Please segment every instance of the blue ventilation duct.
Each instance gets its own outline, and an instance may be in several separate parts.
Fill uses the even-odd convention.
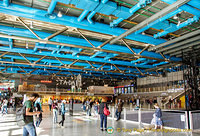
[[[153,26],[154,26],[163,21],[164,21],[169,18],[177,14],[183,10],[180,9],[176,9],[178,10],[175,10],[168,14],[163,17],[162,17],[159,19],[154,21],[141,29],[135,32],[135,34],[138,34],[148,29]]]
[[[9,6],[9,0],[3,0],[3,5],[7,7]]]
[[[113,16],[114,15],[119,18],[110,23],[110,24],[111,27],[115,27],[121,22],[125,19],[129,18],[131,16],[138,10],[143,7],[144,7],[148,4],[151,3],[151,0],[140,0],[137,4],[130,9],[122,6],[118,6],[118,9],[117,7],[116,11],[113,12]]]
[[[10,34],[18,36],[23,36],[27,37],[34,38],[34,36],[29,30],[18,28],[14,28],[6,26],[1,26],[0,24],[0,32],[6,34]],[[79,45],[83,46],[83,45],[87,47],[91,47],[91,46],[86,40],[78,38],[72,37],[68,37],[61,35],[59,35],[55,37],[50,40],[54,41]],[[105,45],[102,49],[117,51],[123,52],[126,53],[132,53],[128,48],[123,46],[115,45],[110,46],[108,43],[106,47]],[[145,56],[154,56],[152,57],[163,59],[161,55],[157,53],[145,51],[140,55]],[[35,31],[42,39],[46,38],[46,37],[51,35],[50,33]],[[94,41],[90,40],[90,42],[92,42],[95,47],[96,45],[96,47],[102,44],[104,42]],[[140,49],[138,49],[132,48],[136,53],[138,53],[142,50]],[[180,61],[180,59],[178,58],[171,58],[172,61]]]
[[[96,11],[92,11],[88,16],[87,19],[90,24],[93,24],[94,22],[93,23],[92,18],[96,13]]]
[[[0,12],[3,13],[12,15],[17,16],[33,19],[47,22],[60,24],[62,25],[74,27],[91,31],[113,35],[117,36],[127,31],[121,28],[110,28],[110,26],[106,24],[96,22],[95,25],[90,24],[87,20],[83,20],[82,22],[78,22],[76,17],[63,15],[61,18],[57,18],[53,20],[46,17],[44,16],[48,13],[46,11],[23,6],[14,4],[11,4],[7,7],[6,8],[0,0]],[[140,34],[136,35],[135,34],[131,34],[126,37],[128,39],[134,40],[142,42],[157,45],[166,42],[166,40],[162,39],[154,39],[153,37],[145,35]],[[106,2],[109,3],[110,1]]]
[[[200,9],[200,1],[198,0],[192,0],[187,3],[187,4],[199,9]]]
[[[77,18],[78,22],[80,22],[86,17],[89,12],[89,10],[84,10],[78,18],[78,20]]]
[[[165,31],[155,34],[154,33],[154,38],[157,38],[163,36],[167,34],[178,30],[183,27],[190,25],[194,22],[198,22],[199,18],[196,16],[192,17],[194,18],[190,18],[186,21],[182,23],[177,25],[172,23],[170,23],[170,27],[168,27],[165,29],[163,30]]]

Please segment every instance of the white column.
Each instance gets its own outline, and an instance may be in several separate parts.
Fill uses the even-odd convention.
[[[185,129],[189,129],[188,122],[188,115],[186,110],[185,112]]]
[[[126,121],[126,108],[124,108],[124,121]]]
[[[132,106],[133,106],[131,102],[130,104],[130,112],[132,110]]]
[[[193,120],[192,113],[193,112],[189,111],[189,115],[190,125],[190,129],[194,130],[193,129]]]
[[[141,122],[141,109],[139,109],[138,112],[138,121],[140,125]]]
[[[114,120],[115,110],[114,111],[114,106],[112,106],[112,120]]]

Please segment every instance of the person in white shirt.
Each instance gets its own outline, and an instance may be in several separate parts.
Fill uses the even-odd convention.
[[[48,100],[49,110],[51,111],[52,106],[53,102],[51,98]]]
[[[4,111],[5,109],[6,115],[8,113],[7,108],[8,101],[9,100],[5,99],[3,101],[2,107],[3,105],[2,110],[2,115]]]

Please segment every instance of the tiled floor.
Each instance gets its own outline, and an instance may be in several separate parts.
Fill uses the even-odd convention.
[[[56,125],[58,124],[53,124],[52,121],[52,113],[49,113],[51,112],[45,110],[43,114],[43,120],[40,126],[40,128],[37,128],[37,132],[39,136],[110,136],[138,136],[142,135],[143,136],[191,136],[199,136],[200,134],[188,132],[153,132],[145,131],[140,133],[135,131],[129,132],[135,128],[138,128],[138,125],[131,123],[126,123],[122,121],[117,122],[109,119],[108,122],[108,127],[112,127],[114,131],[113,134],[109,134],[105,131],[102,132],[100,129],[100,122],[97,118],[93,117],[87,117],[83,115],[78,115],[71,117],[73,116],[66,115],[65,126],[65,128],[61,128]],[[21,136],[22,134],[22,129],[17,126],[16,127],[15,116],[14,114],[8,114],[4,116],[0,115],[0,136]],[[59,119],[60,121],[60,117],[59,115]]]

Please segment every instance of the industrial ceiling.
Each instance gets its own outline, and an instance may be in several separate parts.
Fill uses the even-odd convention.
[[[68,76],[81,74],[84,77],[88,78],[111,79],[134,79],[135,77],[150,76],[159,76],[163,69],[169,71],[176,71],[182,64],[183,55],[187,55],[195,52],[199,57],[200,41],[200,24],[199,20],[200,14],[200,0],[2,0],[0,4],[0,67],[1,73],[13,73],[56,76]]]

